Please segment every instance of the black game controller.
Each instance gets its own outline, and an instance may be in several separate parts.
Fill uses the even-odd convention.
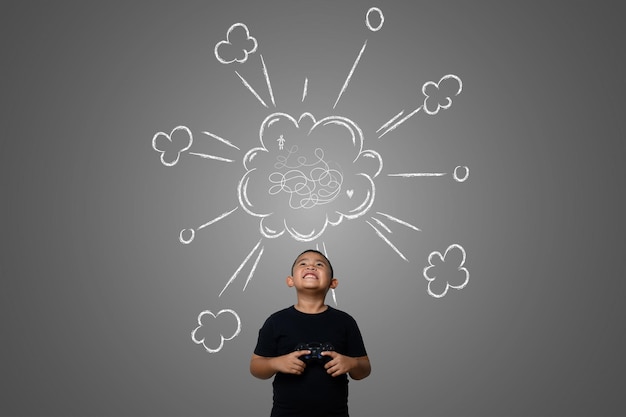
[[[311,353],[300,356],[300,359],[306,363],[325,363],[333,359],[329,356],[322,355],[322,352],[329,351],[334,351],[333,345],[327,342],[323,344],[318,342],[312,342],[308,343],[300,343],[296,346],[295,351],[304,350],[309,350]]]

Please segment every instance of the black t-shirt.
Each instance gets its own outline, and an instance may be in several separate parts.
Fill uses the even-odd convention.
[[[331,343],[338,353],[352,357],[367,356],[362,337],[356,321],[347,313],[330,307],[318,314],[308,314],[300,312],[292,306],[271,315],[260,330],[257,345],[254,352],[257,356],[274,357],[293,352],[298,344],[315,342],[322,343]],[[333,377],[327,374],[322,364],[310,363],[301,375],[277,373],[273,380],[274,402],[271,417],[290,416],[304,417],[309,415],[318,417],[327,416],[348,416],[348,380],[347,375]]]

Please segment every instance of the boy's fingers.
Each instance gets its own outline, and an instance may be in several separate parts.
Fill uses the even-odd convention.
[[[332,376],[335,377],[342,374],[343,373],[340,368],[336,365],[335,366],[327,367],[327,373]]]

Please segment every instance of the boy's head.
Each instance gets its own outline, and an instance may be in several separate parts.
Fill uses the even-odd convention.
[[[291,270],[291,275],[293,275],[295,267],[302,256],[308,253],[311,253],[316,254],[322,257],[325,261],[329,269],[330,273],[330,278],[334,278],[334,272],[331,264],[328,258],[321,252],[317,250],[313,249],[307,249],[299,254],[292,265]]]
[[[299,291],[326,293],[329,289],[337,287],[338,281],[334,276],[334,272],[331,263],[324,254],[317,250],[308,249],[301,253],[296,259],[291,268],[291,275],[287,277],[287,286],[294,287]]]

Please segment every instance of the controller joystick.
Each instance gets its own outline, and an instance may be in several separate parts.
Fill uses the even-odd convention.
[[[304,350],[309,350],[311,353],[300,356],[300,359],[306,363],[325,363],[331,360],[331,357],[322,355],[322,352],[329,351],[334,351],[333,345],[329,343],[309,342],[311,343],[300,343],[296,346],[295,351]]]

